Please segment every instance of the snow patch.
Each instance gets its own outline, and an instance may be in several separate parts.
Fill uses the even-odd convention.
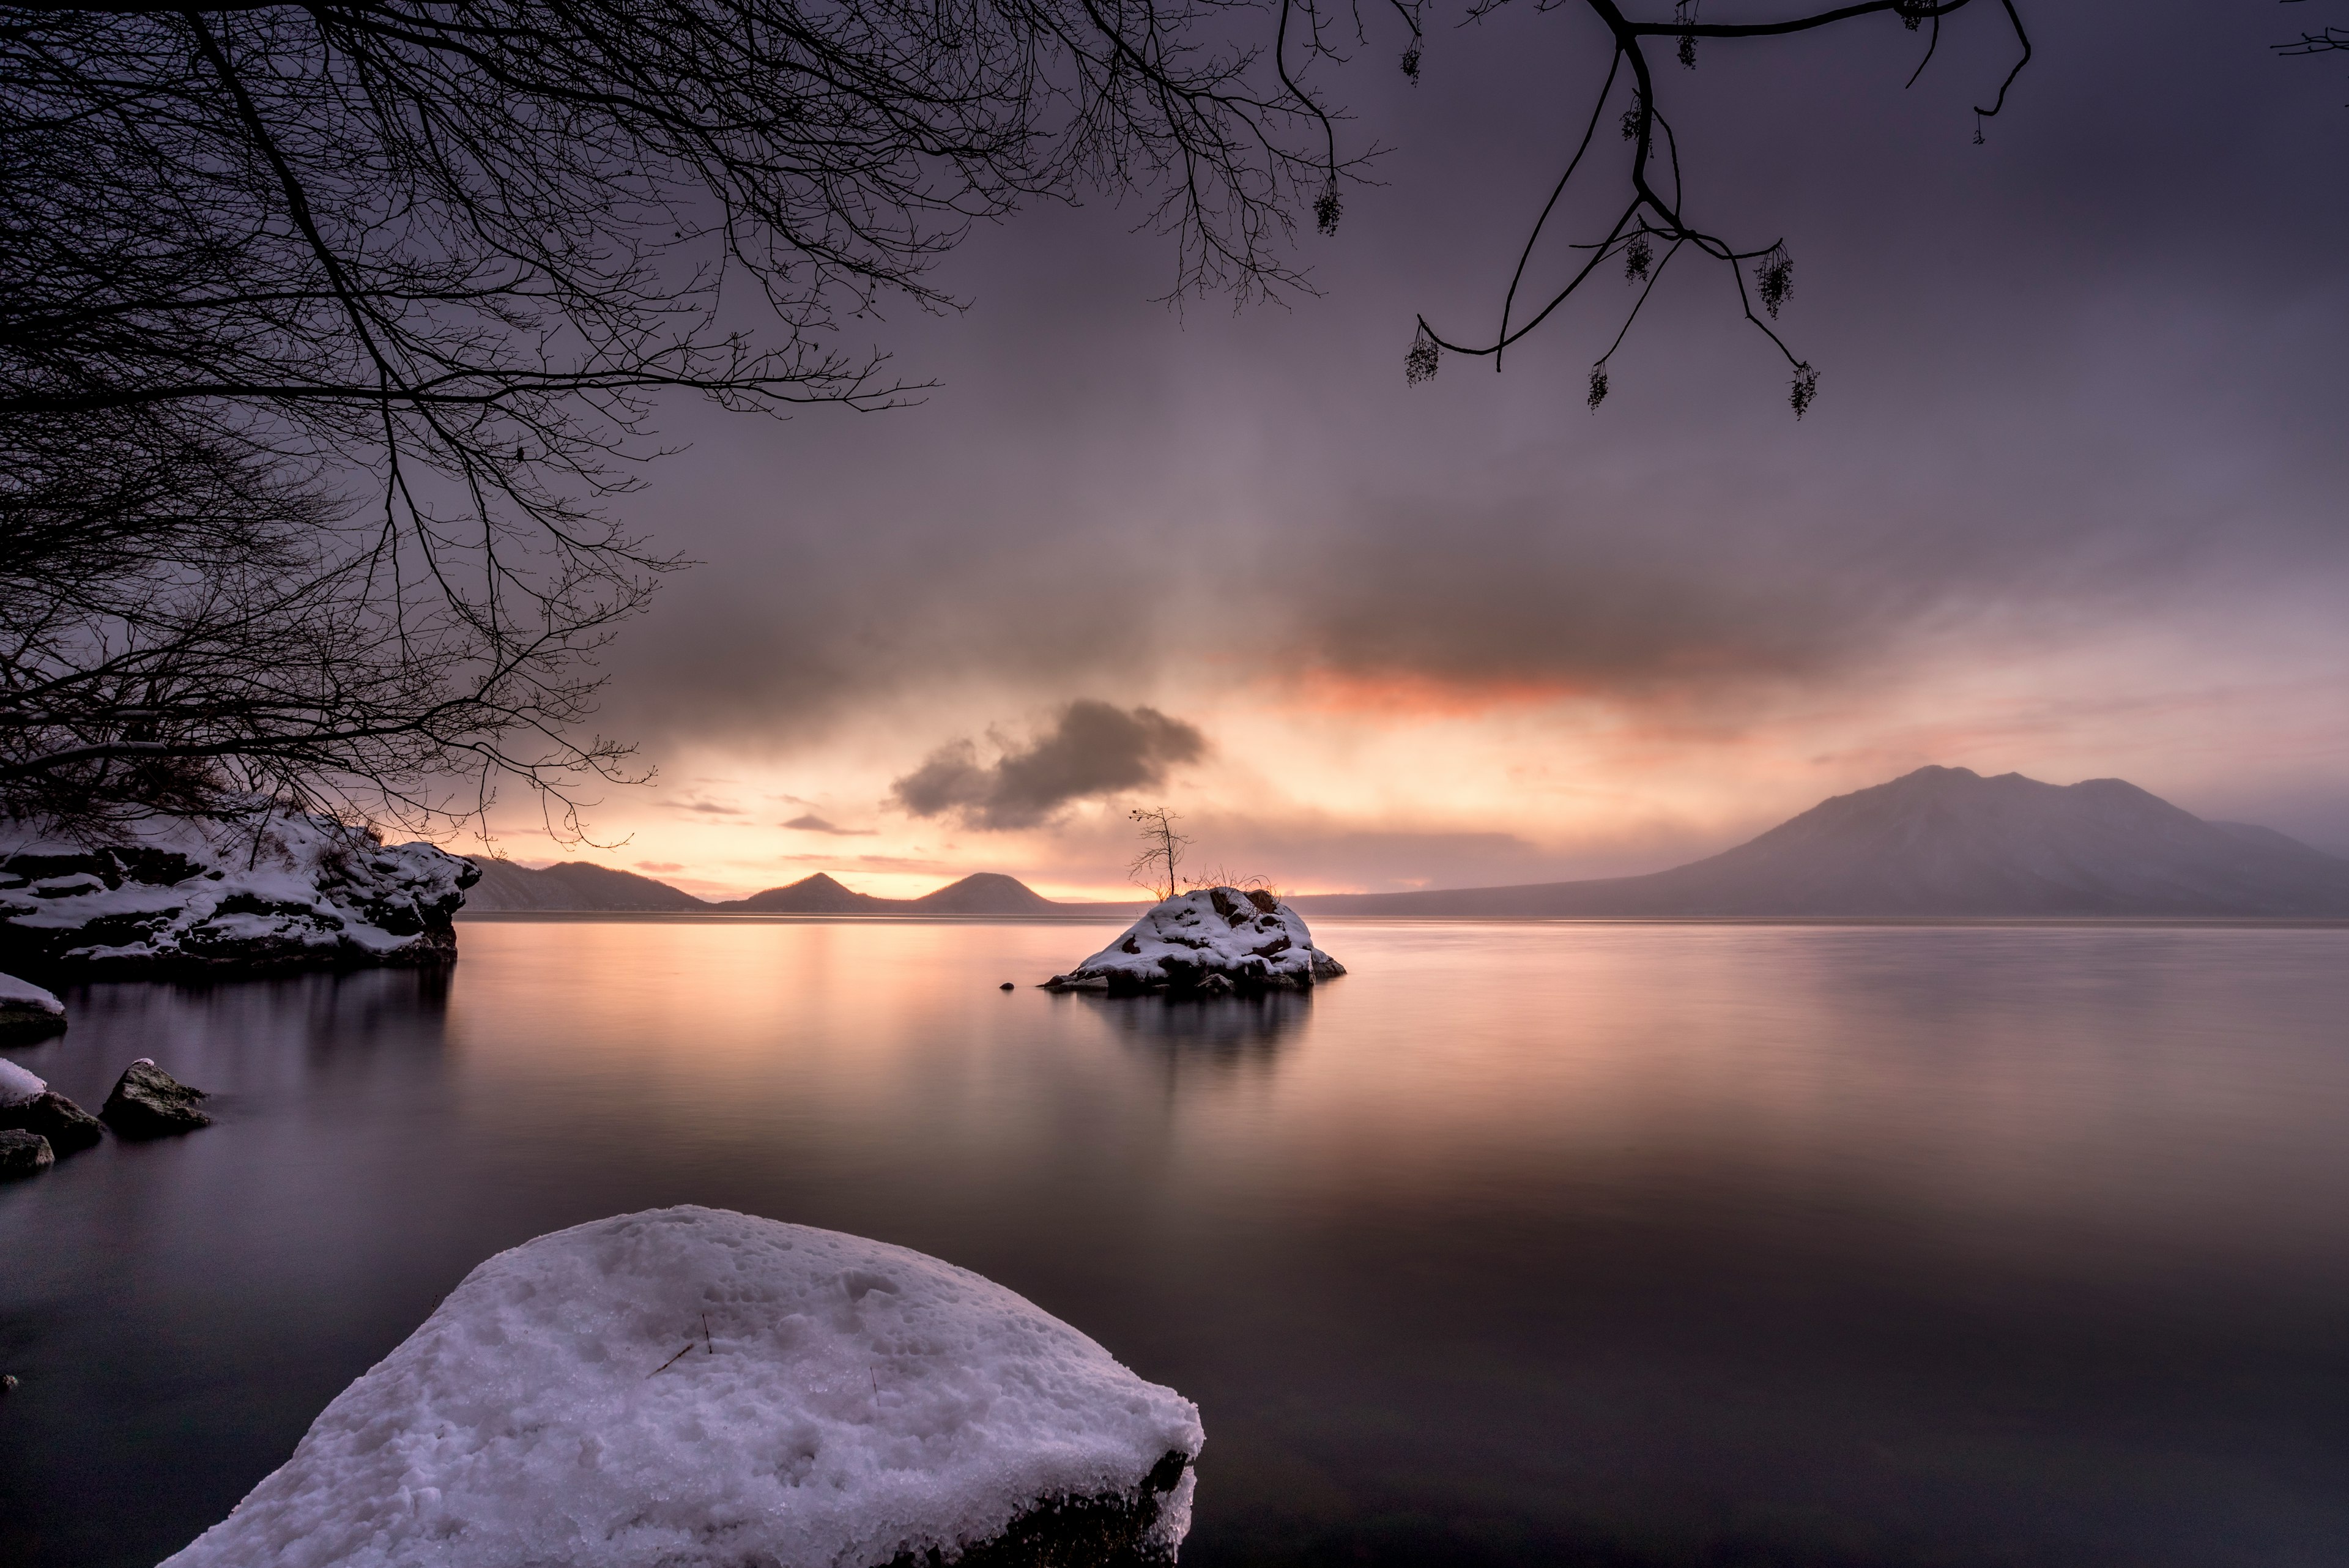
[[[611,1218],[539,1238],[477,1267],[415,1333],[327,1407],[286,1463],[168,1568],[493,1567],[558,1563],[575,1568],[701,1568],[771,1563],[792,1568],[859,1568],[934,1550],[950,1558],[1048,1501],[1111,1497],[1148,1501],[1147,1476],[1184,1465],[1148,1540],[1169,1561],[1188,1523],[1189,1469],[1204,1438],[1195,1405],[1129,1372],[1090,1338],[983,1277],[905,1249],[833,1232],[692,1206]]]
[[[1300,990],[1345,973],[1344,966],[1315,947],[1305,921],[1293,909],[1267,893],[1221,886],[1195,889],[1164,901],[1142,916],[1121,938],[1072,970],[1046,981],[1047,988],[1127,992],[1159,990]]]

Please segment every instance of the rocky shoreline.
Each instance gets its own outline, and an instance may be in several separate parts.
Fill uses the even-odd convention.
[[[222,825],[162,817],[122,827],[97,845],[68,841],[20,824],[0,824],[0,968],[47,981],[129,979],[225,979],[378,966],[431,967],[454,962],[456,940],[451,919],[480,874],[473,863],[423,843],[387,845],[367,832],[321,818],[280,812],[253,823]]]

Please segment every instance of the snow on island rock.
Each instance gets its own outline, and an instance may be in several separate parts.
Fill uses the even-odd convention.
[[[479,1265],[415,1333],[326,1407],[288,1461],[165,1568],[504,1568],[558,1563],[573,1568],[871,1568],[874,1564],[1170,1563],[1186,1530],[1201,1424],[1192,1402],[1136,1376],[1085,1335],[982,1277],[901,1247],[688,1205],[608,1219],[541,1237]]]
[[[382,965],[420,966],[449,962],[455,953],[451,916],[479,873],[471,862],[419,842],[390,846],[326,819],[280,813],[255,826],[160,817],[118,828],[100,847],[49,837],[21,824],[0,821],[0,965],[49,978],[257,973]]]
[[[29,1041],[61,1033],[67,1028],[66,1012],[58,998],[47,990],[7,973],[0,973],[0,1041]]]
[[[1314,947],[1304,919],[1268,892],[1220,886],[1195,889],[1164,901],[1143,915],[1115,942],[1070,971],[1043,982],[1048,990],[1102,990],[1116,994],[1157,991],[1197,991],[1217,994],[1237,991],[1303,990],[1346,972],[1342,964]]]

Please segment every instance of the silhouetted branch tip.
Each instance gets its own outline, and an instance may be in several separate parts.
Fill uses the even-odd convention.
[[[1439,365],[1439,350],[1436,343],[1422,324],[1406,355],[1406,384],[1416,386],[1436,376]]]
[[[1767,315],[1774,319],[1777,318],[1784,305],[1792,294],[1793,264],[1783,242],[1775,245],[1757,261],[1754,273],[1757,293]]]
[[[1806,361],[1795,366],[1790,389],[1790,404],[1798,421],[1803,418],[1815,398],[1818,380],[1817,372]]]

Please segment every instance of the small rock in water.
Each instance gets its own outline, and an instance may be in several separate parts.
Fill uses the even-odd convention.
[[[182,1133],[211,1125],[212,1118],[196,1107],[206,1093],[181,1084],[144,1057],[126,1070],[100,1110],[100,1118],[121,1137],[144,1139]]]
[[[58,1156],[97,1145],[102,1139],[102,1125],[68,1098],[46,1089],[27,1100],[10,1105],[0,1105],[0,1130],[25,1130],[43,1136]]]
[[[38,1134],[18,1129],[0,1131],[0,1179],[36,1175],[55,1164],[55,1155],[47,1140]]]
[[[1005,981],[1000,983],[999,990],[1006,992],[1010,992],[1016,989],[1014,982],[1009,981]]]

